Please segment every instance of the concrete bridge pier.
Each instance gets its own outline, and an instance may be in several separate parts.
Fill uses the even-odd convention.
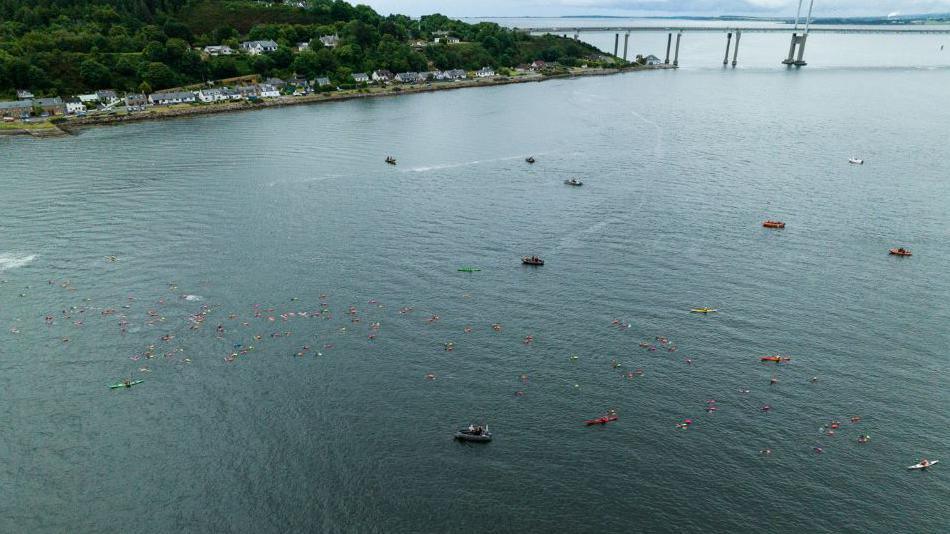
[[[617,57],[619,44],[619,33],[616,33],[615,36],[614,52],[613,53],[614,56]]]
[[[741,35],[741,31],[737,30],[735,38],[735,45],[733,54],[732,65],[734,68],[737,64],[737,58],[739,50],[740,39]]]
[[[623,51],[623,60],[627,62],[628,48],[630,33],[625,34],[625,35]]]
[[[731,41],[732,36],[732,32],[728,32],[730,33],[727,33],[727,38],[724,58],[723,62],[723,66],[724,66],[728,65],[728,61]]]
[[[667,43],[665,59],[664,64],[669,64],[670,62],[670,53],[671,47],[672,33],[668,33],[668,39]]]
[[[793,65],[794,60],[795,51],[798,40],[798,36],[796,33],[792,33],[791,41],[788,56],[782,63],[786,65]]]
[[[807,65],[803,58],[806,43],[808,34],[806,33],[801,36],[799,43],[797,59],[795,60],[793,64],[798,67]]]
[[[682,33],[678,33],[676,39],[674,57],[673,65],[674,67],[678,66],[678,57]]]

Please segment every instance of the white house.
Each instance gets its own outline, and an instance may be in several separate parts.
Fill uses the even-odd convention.
[[[359,72],[361,73],[353,73],[352,76],[353,80],[357,83],[368,83],[370,80],[369,76],[365,73]]]
[[[113,105],[118,103],[121,101],[118,97],[115,91],[111,90],[101,90],[96,92],[99,102],[105,105]]]
[[[298,42],[296,46],[299,52],[300,51],[305,51],[310,49],[310,43],[308,42]]]
[[[278,48],[278,44],[272,40],[263,40],[259,41],[249,41],[241,43],[241,49],[251,55],[258,55],[262,53],[267,53],[276,51]]]
[[[485,67],[476,72],[476,77],[481,78],[486,78],[495,76],[495,71],[490,67]]]
[[[152,105],[168,105],[186,103],[194,103],[196,100],[196,95],[192,92],[160,92],[160,93],[151,93],[148,98]]]
[[[81,94],[76,97],[84,104],[95,103],[99,101],[98,95],[94,93],[90,94]]]
[[[654,55],[650,54],[652,55],[648,55],[645,59],[645,64],[653,66],[654,65],[658,65],[662,63],[662,60]]]
[[[233,55],[233,50],[227,45],[210,45],[203,48],[204,52],[210,56],[229,55]]]
[[[371,78],[375,82],[384,82],[392,80],[393,76],[393,73],[387,70],[382,69],[373,71]]]
[[[460,79],[467,79],[467,74],[464,70],[460,69],[453,69],[449,70],[443,72],[445,79],[457,80]]]
[[[77,98],[70,98],[65,100],[66,112],[67,114],[71,114],[84,113],[87,109],[85,105]]]
[[[223,89],[217,88],[206,88],[208,89],[203,89],[198,92],[198,99],[204,103],[209,103],[229,100],[229,95]]]
[[[339,37],[336,35],[326,35],[319,38],[320,41],[325,47],[334,48],[339,44]]]
[[[259,84],[260,93],[260,97],[265,98],[276,98],[280,96],[280,92],[275,86],[268,84]]]
[[[319,87],[323,87],[331,85],[331,83],[328,77],[318,77],[315,81],[318,86]]]
[[[29,90],[21,89],[16,90],[17,100],[29,100],[34,98],[34,94]]]

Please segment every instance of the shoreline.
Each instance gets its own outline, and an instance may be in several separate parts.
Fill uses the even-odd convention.
[[[271,108],[344,101],[368,98],[379,98],[471,88],[496,86],[525,83],[538,83],[551,80],[593,76],[606,76],[629,72],[671,69],[671,65],[659,65],[612,69],[575,69],[567,73],[551,75],[531,75],[510,77],[505,79],[469,79],[465,81],[415,86],[396,86],[343,91],[332,93],[317,93],[299,96],[281,96],[275,99],[253,102],[245,100],[232,102],[194,105],[190,104],[154,107],[145,112],[80,117],[68,116],[56,123],[50,122],[0,128],[0,136],[28,135],[37,138],[45,138],[73,135],[86,128],[139,122],[164,120],[224,113],[230,113]]]

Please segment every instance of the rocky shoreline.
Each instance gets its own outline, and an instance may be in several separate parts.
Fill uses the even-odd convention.
[[[568,73],[549,75],[534,75],[489,79],[472,79],[459,82],[419,86],[395,86],[385,90],[351,91],[332,93],[318,93],[300,96],[282,96],[274,99],[255,102],[243,101],[198,105],[189,105],[164,108],[153,108],[149,111],[131,114],[97,115],[81,117],[70,117],[45,127],[0,129],[0,135],[29,135],[39,138],[53,137],[72,134],[89,127],[102,126],[135,122],[161,120],[205,115],[328,102],[335,102],[366,98],[378,98],[477,87],[487,87],[520,83],[542,82],[547,80],[610,75],[626,72],[672,68],[668,65],[615,69],[575,69]]]

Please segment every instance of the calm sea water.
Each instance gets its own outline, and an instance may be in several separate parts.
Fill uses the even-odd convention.
[[[0,138],[0,532],[409,532],[500,531],[939,532],[950,521],[950,479],[942,464],[924,473],[905,470],[922,456],[950,463],[948,405],[950,147],[950,70],[885,66],[783,70],[771,58],[758,68],[699,68],[621,75],[282,109],[89,130],[62,140]],[[473,420],[488,421],[497,439],[485,447],[452,443],[452,430]],[[613,407],[621,418],[607,427],[586,428],[581,423]],[[105,386],[131,374],[146,380],[129,391]],[[790,354],[787,366],[762,365],[760,355]],[[520,266],[523,253],[546,258],[543,269]],[[782,232],[760,228],[768,217],[788,223]],[[887,256],[892,246],[908,246],[913,258]],[[696,305],[720,308],[714,316],[688,313]],[[820,430],[834,419],[843,422],[835,437]],[[892,41],[880,40],[873,53],[888,54]],[[561,184],[569,176],[586,182],[580,189]],[[388,153],[400,159],[397,168],[382,163]],[[852,153],[867,163],[847,165]]]

